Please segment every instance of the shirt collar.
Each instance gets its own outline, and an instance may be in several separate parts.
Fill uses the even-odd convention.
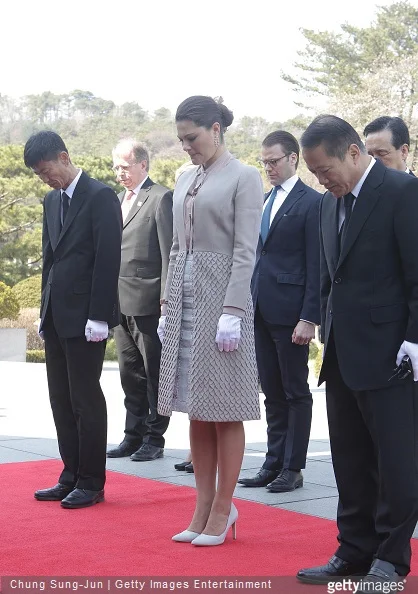
[[[367,177],[370,171],[376,162],[376,161],[372,156],[369,165],[361,178],[356,185],[351,191],[351,194],[357,199],[363,184]]]
[[[297,174],[294,175],[286,180],[281,184],[280,185],[283,190],[287,193],[291,193],[290,192],[293,188],[299,179]]]
[[[61,195],[65,192],[67,196],[71,199],[75,190],[77,184],[80,178],[82,173],[82,169],[79,169],[77,175],[66,189],[61,189]]]
[[[140,190],[145,182],[148,178],[149,176],[147,175],[142,181],[133,191],[136,196],[137,196]],[[126,190],[125,193],[128,193],[129,191],[130,190]]]

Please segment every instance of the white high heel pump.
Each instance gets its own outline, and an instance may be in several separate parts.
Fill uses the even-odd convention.
[[[200,533],[195,532],[187,530],[185,530],[182,532],[177,534],[172,537],[172,540],[178,542],[190,543],[200,535]]]
[[[219,535],[215,535],[201,534],[195,538],[192,542],[193,545],[198,546],[214,546],[219,545],[224,543],[228,530],[232,526],[233,539],[236,540],[236,524],[238,517],[238,511],[232,502],[231,508],[227,522],[224,532]]]

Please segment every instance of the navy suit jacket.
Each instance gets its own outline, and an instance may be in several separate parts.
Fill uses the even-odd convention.
[[[255,309],[257,306],[262,316],[267,323],[294,327],[301,319],[320,324],[319,219],[319,209],[321,194],[309,187],[299,179],[273,218],[265,243],[259,238],[257,249],[255,269],[252,280],[252,295]]]

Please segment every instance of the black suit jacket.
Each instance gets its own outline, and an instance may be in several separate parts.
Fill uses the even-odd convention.
[[[319,289],[319,206],[322,195],[306,185],[299,179],[285,200],[273,219],[264,246],[260,237],[258,243],[255,268],[251,285],[254,305],[259,307],[260,312],[266,322],[279,325],[294,326],[302,319],[318,324],[320,320]]]
[[[351,390],[366,390],[382,388],[386,386],[396,364],[396,356],[403,340],[418,343],[418,179],[402,172],[386,168],[378,159],[365,180],[353,210],[342,251],[338,257],[337,206],[338,200],[328,192],[322,197],[320,216],[321,270],[321,317],[322,337],[325,342],[325,355],[319,383],[327,379],[330,359],[327,350],[331,326],[340,370],[344,381]]]
[[[41,313],[41,330],[49,303],[50,304],[54,323],[58,335],[63,338],[70,338],[84,336],[86,323],[88,319],[108,322],[109,329],[119,324],[119,312],[117,294],[117,287],[120,263],[120,252],[122,225],[120,203],[114,191],[100,182],[89,177],[83,171],[74,191],[64,225],[61,231],[61,198],[59,190],[53,190],[46,195],[44,202],[43,229],[43,259]]]
[[[126,315],[135,316],[160,315],[160,300],[164,293],[173,233],[172,195],[171,191],[147,178],[140,190],[136,199],[123,225],[121,265],[119,283],[119,293],[121,312]],[[119,194],[119,198],[122,202],[125,191]]]

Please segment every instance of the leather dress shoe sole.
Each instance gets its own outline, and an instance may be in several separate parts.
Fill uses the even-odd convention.
[[[286,484],[274,486],[272,482],[266,487],[268,491],[272,493],[276,493],[291,492],[299,488],[303,488],[303,479],[300,479],[293,484],[295,485],[284,485]]]
[[[147,451],[149,450],[142,451],[142,448],[140,448],[134,453],[129,458],[133,461],[152,461],[164,457],[164,448],[154,447],[152,451]]]
[[[133,445],[126,443],[122,442],[120,445],[114,448],[107,451],[106,456],[109,458],[114,458],[127,457],[131,455],[137,451],[140,445]]]
[[[188,466],[192,463],[189,461],[185,461],[183,462],[174,464],[174,468],[179,471],[185,471],[187,466]]]
[[[322,566],[314,567],[300,570],[297,574],[297,580],[303,583],[317,585],[326,584],[331,581],[336,582],[342,581],[347,578],[356,577],[364,577],[368,572],[370,567],[369,563],[365,564],[359,564],[349,563],[335,556],[332,556],[328,563]]]
[[[243,486],[251,488],[265,487],[275,479],[277,478],[281,471],[272,471],[265,469],[261,469],[254,477],[238,479],[237,483]]]
[[[41,501],[61,501],[69,495],[73,491],[74,487],[70,487],[60,484],[58,484],[52,488],[35,491],[34,496],[36,500]]]
[[[79,489],[74,489],[70,495],[66,498],[61,501],[61,507],[68,509],[78,509],[92,506],[96,504],[104,501],[104,490],[99,491],[95,491]]]

